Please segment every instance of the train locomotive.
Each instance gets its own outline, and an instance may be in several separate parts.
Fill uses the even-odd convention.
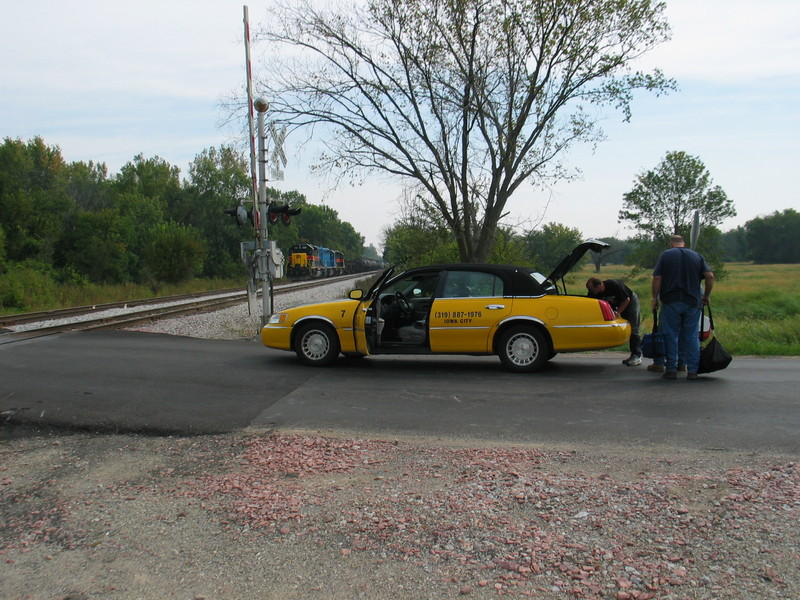
[[[376,270],[382,267],[383,261],[361,258],[347,263],[344,256],[343,252],[307,243],[298,243],[290,248],[286,271],[287,276],[295,278],[320,278]]]
[[[286,273],[291,277],[304,278],[308,277],[315,278],[344,274],[344,258],[342,253],[327,248],[306,243],[300,243],[291,247],[289,251],[289,259]]]

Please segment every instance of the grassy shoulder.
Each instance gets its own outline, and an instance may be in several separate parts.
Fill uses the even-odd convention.
[[[734,355],[800,356],[800,278],[797,264],[757,265],[749,263],[726,263],[725,268],[725,277],[715,282],[711,300],[716,333],[727,349]],[[603,266],[600,273],[595,273],[593,266],[588,266],[572,275],[572,293],[580,293],[585,282],[590,276],[623,279],[639,296],[642,301],[643,332],[652,329],[653,320],[649,305],[651,294],[651,271],[634,271],[630,266],[620,265]]]
[[[195,279],[177,284],[160,284],[156,287],[143,284],[58,284],[45,275],[29,271],[14,279],[8,278],[4,281],[0,278],[0,315],[8,315],[26,312],[35,312],[60,308],[86,306],[124,301],[148,299],[158,297],[234,288],[244,289],[246,284],[244,279]]]

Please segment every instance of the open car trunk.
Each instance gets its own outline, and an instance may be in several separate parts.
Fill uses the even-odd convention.
[[[597,240],[592,239],[584,242],[578,246],[557,265],[550,275],[540,281],[548,294],[568,295],[564,278],[578,263],[588,251],[600,252],[610,247],[610,244]]]

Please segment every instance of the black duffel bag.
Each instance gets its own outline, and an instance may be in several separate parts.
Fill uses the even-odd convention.
[[[698,373],[709,373],[725,369],[732,362],[732,356],[723,346],[714,332],[707,343],[701,348]],[[713,318],[710,306],[707,306],[708,310],[708,314],[711,330],[714,331]]]

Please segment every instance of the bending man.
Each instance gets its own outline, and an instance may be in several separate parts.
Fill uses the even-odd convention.
[[[586,284],[589,296],[603,299],[610,304],[617,315],[627,320],[631,325],[630,348],[630,357],[621,361],[628,366],[637,366],[641,364],[640,307],[638,296],[626,285],[622,281],[613,279],[601,280],[596,277],[591,277]]]

